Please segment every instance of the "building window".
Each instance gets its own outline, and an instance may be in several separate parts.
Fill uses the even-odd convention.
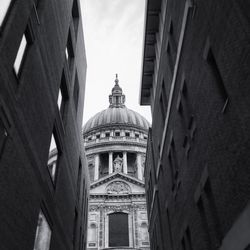
[[[74,91],[73,95],[74,95],[75,108],[77,111],[78,106],[79,92],[79,84],[77,74],[76,74],[75,78]]]
[[[74,56],[74,52],[73,47],[71,33],[69,29],[69,32],[66,46],[65,51],[66,60],[67,60],[69,67],[70,72],[72,68],[72,66]]]
[[[11,0],[2,0],[0,4],[1,4],[0,13],[0,28],[1,28],[4,21],[6,15],[10,6],[11,2]]]
[[[14,70],[17,76],[19,76],[21,67],[24,59],[26,48],[27,50],[27,39],[25,33],[23,36],[20,44],[19,47],[15,60],[14,65]]]
[[[172,52],[169,41],[168,42],[167,47],[166,52],[167,50],[168,62],[168,63],[171,73],[173,73],[174,67],[174,62]]]
[[[148,229],[147,224],[146,222],[142,222],[141,227],[141,240],[143,241],[142,244],[147,242],[147,244],[149,240]],[[146,245],[145,243],[144,245]]]
[[[163,121],[163,125],[164,125],[166,117],[167,111],[168,102],[167,101],[166,91],[165,84],[164,80],[163,79],[162,85],[162,89],[160,99],[160,107]]]
[[[75,35],[77,36],[78,27],[79,21],[79,13],[78,4],[77,0],[75,0],[73,1],[72,12],[73,23],[74,25]]]
[[[3,153],[5,145],[7,141],[8,135],[7,131],[1,119],[0,120],[0,160]]]
[[[59,159],[59,155],[60,153],[58,145],[56,138],[55,132],[53,132],[51,138],[50,147],[49,149],[48,164],[47,164],[50,175],[53,182],[54,184],[55,180],[56,172]]]
[[[130,137],[130,133],[129,132],[125,132],[125,136],[128,137]]]
[[[110,133],[108,132],[106,132],[105,135],[105,137],[110,137]]]
[[[68,93],[67,89],[66,80],[64,73],[63,72],[61,79],[61,84],[59,90],[57,102],[58,108],[60,112],[62,118],[63,118],[65,110],[66,105],[68,98]]]
[[[120,132],[115,132],[115,136],[120,136]]]
[[[36,232],[34,247],[34,250],[49,250],[50,246],[51,234],[51,230],[49,225],[42,211],[40,211],[38,219],[38,222]]]
[[[74,221],[73,230],[73,237],[72,241],[73,239],[73,245],[75,250],[75,246],[77,237],[77,233],[78,219],[78,213],[76,208],[75,211]]]
[[[37,0],[35,4],[35,2],[33,2],[33,7],[34,13],[36,17],[37,21],[37,22],[40,26],[40,21],[38,13],[38,9],[40,4],[40,0]]]
[[[191,238],[191,234],[189,228],[187,228],[182,239],[182,249],[185,250],[193,250]]]
[[[93,164],[89,164],[88,169],[89,169],[89,173],[90,181],[93,182],[94,180],[94,165]]]
[[[81,159],[79,159],[78,175],[77,182],[77,198],[79,201],[80,197],[81,186],[82,172],[82,166]]]
[[[137,133],[135,133],[135,138],[139,138],[139,134]]]
[[[170,146],[168,155],[169,165],[171,173],[172,181],[172,190],[174,197],[175,199],[177,194],[177,193],[180,186],[179,171],[177,152],[175,146],[175,144],[173,138],[171,138],[170,142]]]
[[[97,134],[96,137],[96,139],[100,139],[100,134]]]
[[[187,100],[188,97],[187,84],[185,79],[183,79],[181,83],[179,93],[178,95],[176,107],[179,112],[181,113],[183,112],[185,114],[190,113],[189,110]]]
[[[225,87],[223,79],[219,69],[213,53],[211,49],[211,47],[208,51],[207,57],[207,61],[213,74],[214,75],[216,84],[217,84],[218,90],[220,94],[223,101],[222,113],[224,113],[225,110],[227,106],[229,98],[228,95],[227,91]]]

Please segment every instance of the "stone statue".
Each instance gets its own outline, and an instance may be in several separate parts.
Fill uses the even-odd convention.
[[[122,172],[123,161],[122,158],[118,157],[120,156],[118,155],[113,162],[114,173],[115,172]]]

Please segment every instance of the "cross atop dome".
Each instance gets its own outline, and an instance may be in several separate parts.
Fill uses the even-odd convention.
[[[115,85],[118,85],[119,81],[118,78],[118,74],[116,73]]]
[[[115,85],[112,89],[112,94],[110,95],[109,96],[110,107],[113,108],[121,107],[125,107],[125,96],[122,91],[122,89],[119,85],[118,74],[116,74]]]

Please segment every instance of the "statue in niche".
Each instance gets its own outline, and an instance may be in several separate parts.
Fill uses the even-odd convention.
[[[115,172],[122,172],[123,161],[122,158],[118,157],[120,156],[118,155],[113,162],[114,173]]]
[[[115,181],[108,185],[108,188],[107,186],[106,192],[109,194],[127,194],[131,192],[130,188],[126,183],[119,181]]]

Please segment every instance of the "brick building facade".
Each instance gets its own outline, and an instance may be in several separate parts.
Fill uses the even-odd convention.
[[[6,0],[1,2],[0,13],[0,195],[0,234],[1,250],[22,249],[57,250],[84,249],[86,244],[86,227],[88,204],[88,175],[86,167],[86,159],[82,149],[81,136],[81,128],[85,87],[86,61],[79,0],[63,1],[59,0],[51,1],[28,0],[22,1]]]
[[[237,1],[198,1],[184,0],[180,1],[148,0],[146,6],[145,36],[140,101],[142,105],[151,105],[153,123],[149,133],[145,172],[145,183],[147,195],[150,239],[152,250],[165,249],[201,250],[210,249],[245,250],[250,248],[249,225],[250,208],[249,204],[250,194],[250,171],[248,166],[250,142],[249,138],[250,114],[249,108],[250,48],[249,40],[250,8],[249,2],[241,0]]]

